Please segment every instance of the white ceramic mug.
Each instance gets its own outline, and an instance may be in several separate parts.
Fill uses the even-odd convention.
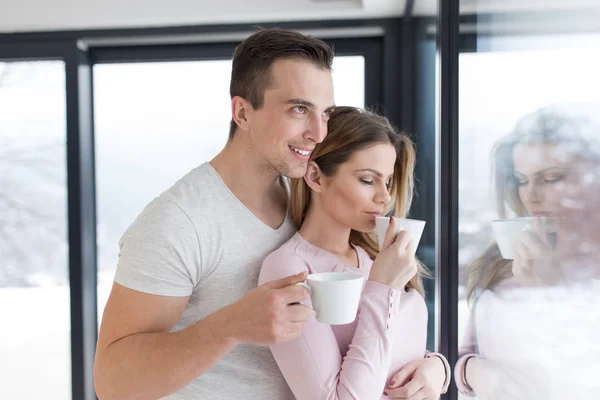
[[[536,217],[520,217],[520,218],[496,220],[492,221],[491,224],[494,236],[500,250],[501,254],[504,259],[515,259],[515,253],[516,243],[519,237],[524,230],[533,229],[533,223]],[[541,227],[546,235],[556,231],[556,219],[549,217],[537,217],[541,223]]]
[[[349,324],[355,320],[362,292],[364,277],[362,273],[358,272],[325,272],[307,275],[306,283],[300,282],[295,284],[305,287],[309,292],[313,308],[316,314],[316,318],[319,322],[331,325]]]
[[[406,231],[410,234],[415,250],[418,246],[426,223],[425,221],[412,219],[394,217],[396,222],[396,234],[403,230]],[[390,217],[376,217],[376,223],[379,246],[380,251],[381,250],[384,242],[386,232],[388,228],[390,220]]]

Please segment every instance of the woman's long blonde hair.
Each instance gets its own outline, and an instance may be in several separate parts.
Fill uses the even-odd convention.
[[[335,175],[339,166],[348,161],[354,153],[378,144],[392,144],[396,150],[396,159],[392,181],[389,189],[391,198],[385,209],[385,214],[400,217],[406,217],[412,202],[414,187],[414,171],[416,159],[415,147],[408,135],[395,129],[386,118],[372,112],[352,107],[337,107],[330,117],[328,124],[328,133],[323,142],[317,145],[311,156],[310,160],[317,164],[324,175],[330,177]],[[291,179],[291,214],[298,228],[302,225],[305,216],[311,204],[311,191],[304,178]],[[366,233],[352,230],[350,236],[350,242],[361,247],[374,259],[379,252],[377,236],[375,232]],[[430,277],[429,270],[419,261],[419,271],[407,285],[408,288],[414,288],[424,296],[423,277]]]
[[[577,155],[580,158],[588,159],[592,158],[597,159],[598,149],[597,127],[590,121],[582,117],[571,115],[555,107],[545,107],[523,117],[519,120],[510,134],[496,143],[491,152],[493,184],[497,212],[500,219],[506,218],[511,214],[517,217],[529,216],[520,198],[518,181],[515,175],[513,153],[517,144],[546,144],[563,146],[564,150]],[[503,259],[497,243],[493,243],[475,261],[471,263],[468,270],[467,299],[474,302],[478,290],[482,291],[493,287],[502,281],[513,276],[512,269],[512,260]]]

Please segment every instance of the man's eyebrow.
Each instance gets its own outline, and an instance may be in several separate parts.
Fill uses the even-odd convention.
[[[311,102],[307,100],[301,99],[290,99],[286,101],[286,104],[288,104],[303,105],[309,108],[316,108],[316,106]]]
[[[301,105],[305,106],[309,108],[314,109],[316,108],[316,105],[311,102],[307,100],[301,99],[290,99],[286,101],[286,104]],[[329,111],[334,111],[336,107],[335,105],[330,105],[325,111],[331,112]]]

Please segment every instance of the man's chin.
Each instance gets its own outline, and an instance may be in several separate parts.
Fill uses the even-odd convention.
[[[281,168],[279,171],[280,174],[288,178],[294,179],[295,178],[303,178],[306,173],[307,169],[307,165],[306,165],[302,167],[299,166],[293,167],[288,166],[287,168]]]

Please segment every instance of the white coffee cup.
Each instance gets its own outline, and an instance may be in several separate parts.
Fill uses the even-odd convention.
[[[536,217],[519,217],[521,218],[494,220],[491,224],[494,236],[500,250],[501,254],[504,259],[515,259],[516,243],[523,231],[533,229],[533,223]],[[541,223],[541,227],[544,231],[545,235],[556,231],[556,222],[555,218],[547,217],[538,217]]]
[[[362,292],[364,278],[362,273],[358,272],[324,272],[307,275],[306,283],[300,282],[295,284],[304,287],[309,291],[313,308],[316,314],[316,318],[319,322],[331,325],[349,324],[355,320]]]
[[[516,242],[523,230],[530,225],[534,218],[524,217],[526,218],[521,218],[497,220],[492,221],[491,225],[495,239],[498,245],[501,254],[504,259],[514,259],[515,253]]]
[[[426,222],[421,220],[394,217],[396,222],[396,234],[403,230],[408,232],[410,235],[415,249],[417,248],[421,238]],[[384,242],[386,232],[388,228],[390,220],[390,217],[376,217],[376,223],[379,246],[380,251],[381,250]]]

